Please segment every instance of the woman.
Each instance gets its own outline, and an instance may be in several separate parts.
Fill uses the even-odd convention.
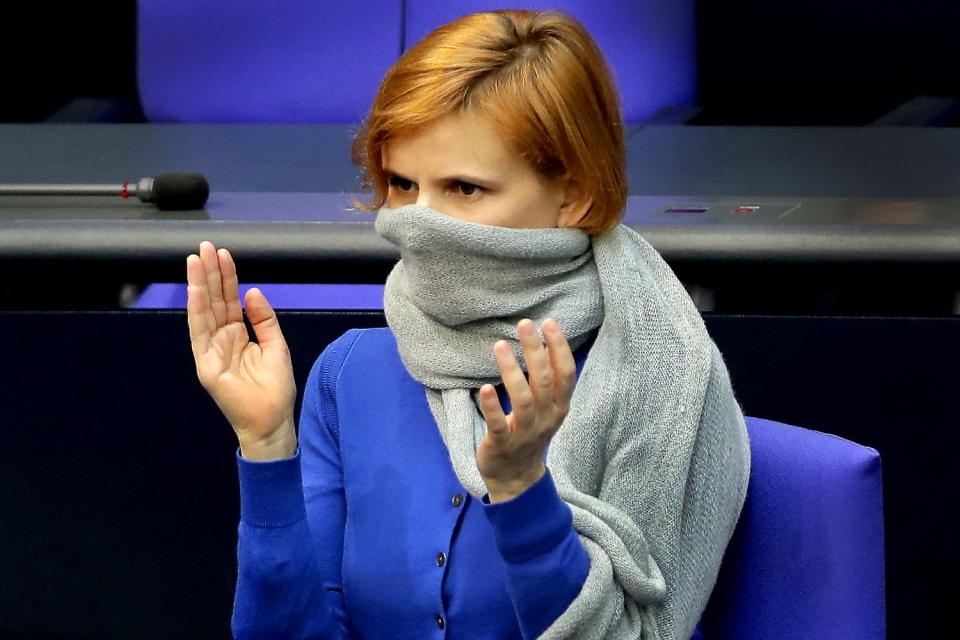
[[[294,418],[295,387],[290,360],[274,311],[260,290],[249,290],[245,305],[260,345],[249,342],[242,320],[235,266],[228,251],[205,242],[187,259],[189,327],[199,377],[238,434],[241,499],[234,633],[246,637],[403,637],[688,638],[703,611],[745,496],[750,461],[745,428],[723,361],[681,284],[651,246],[618,222],[626,199],[622,128],[615,91],[598,49],[580,25],[563,14],[505,11],[467,16],[438,29],[405,54],[386,76],[355,146],[373,193],[377,232],[398,246],[402,258],[386,282],[385,307],[389,328],[349,332],[327,347],[309,374],[297,433]]]

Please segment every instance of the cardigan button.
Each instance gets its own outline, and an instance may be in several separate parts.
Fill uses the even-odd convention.
[[[436,565],[439,567],[445,566],[444,565],[446,561],[446,556],[444,552],[441,552],[437,555],[436,560]]]
[[[459,507],[462,503],[464,499],[464,495],[457,493],[452,499],[452,505],[455,507]]]
[[[439,629],[444,629],[445,627],[445,621],[443,617],[444,616],[438,615],[436,617],[436,622]]]

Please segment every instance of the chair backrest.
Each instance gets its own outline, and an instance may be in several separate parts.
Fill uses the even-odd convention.
[[[745,506],[721,567],[720,575],[701,623],[705,640],[739,640],[828,638],[832,640],[876,640],[884,637],[885,628],[883,507],[880,457],[875,450],[832,435],[757,418],[747,418],[752,453],[751,476]]]
[[[402,0],[290,0],[282,2],[263,0],[142,0],[138,1],[138,81],[144,112],[149,120],[187,122],[328,123],[359,122],[369,108],[382,77],[401,52]]]
[[[280,3],[262,0],[139,0],[138,5],[138,81],[143,110],[149,120],[163,122],[358,123],[369,107],[383,75],[401,53],[437,26],[467,13],[503,7],[503,3],[490,0],[323,0],[292,0]],[[563,10],[580,19],[597,40],[608,59],[617,82],[627,122],[639,122],[664,106],[692,104],[696,85],[694,0],[663,2],[656,0],[561,0],[549,2],[525,0],[510,5],[519,8]]]

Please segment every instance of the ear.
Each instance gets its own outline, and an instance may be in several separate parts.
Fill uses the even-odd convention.
[[[560,207],[558,219],[558,227],[575,227],[589,212],[593,205],[593,197],[582,186],[577,180],[568,174],[561,177],[563,192],[563,201]]]

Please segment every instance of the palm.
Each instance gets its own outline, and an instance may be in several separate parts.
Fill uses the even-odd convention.
[[[234,373],[239,366],[242,358],[250,358],[245,353],[251,346],[256,347],[255,343],[250,342],[246,327],[240,322],[230,322],[217,330],[211,335],[209,347],[205,353],[201,354],[201,359],[199,365],[201,369],[200,373],[205,377],[220,377],[226,374]]]

